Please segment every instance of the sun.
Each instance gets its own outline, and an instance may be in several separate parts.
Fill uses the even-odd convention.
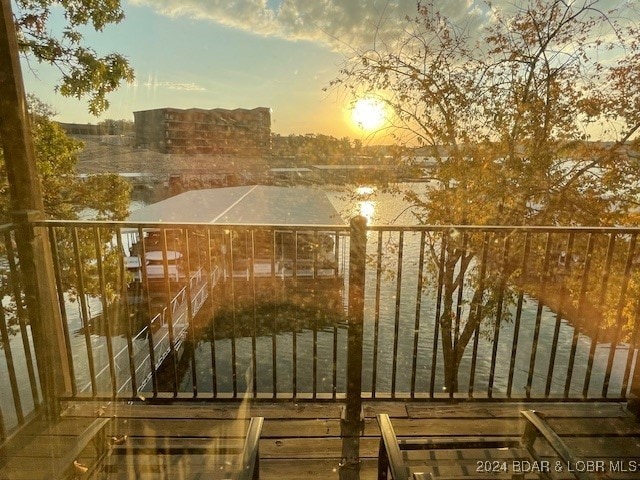
[[[381,127],[385,121],[385,106],[381,101],[370,97],[365,97],[356,101],[353,107],[351,115],[354,124],[363,130],[368,131],[372,131]]]

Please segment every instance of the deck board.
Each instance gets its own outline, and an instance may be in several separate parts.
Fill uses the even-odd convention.
[[[67,452],[77,436],[97,417],[112,417],[105,433],[108,438],[126,435],[139,454],[133,459],[121,454],[103,459],[95,477],[104,479],[155,478],[165,475],[169,478],[194,478],[203,473],[214,479],[220,458],[212,455],[208,447],[218,445],[220,435],[242,437],[251,416],[265,416],[260,445],[260,470],[262,479],[316,479],[337,478],[342,448],[340,433],[340,404],[328,402],[253,402],[161,404],[86,402],[68,405],[62,417],[53,426],[39,421],[26,428],[19,438],[6,448],[0,461],[0,480],[45,477],[47,465]],[[364,402],[365,426],[360,442],[362,480],[376,479],[379,433],[375,413],[389,412],[398,437],[414,438],[431,435],[437,438],[508,437],[519,438],[525,425],[518,412],[523,409],[534,409],[544,414],[551,425],[578,457],[588,460],[605,462],[607,469],[616,465],[629,469],[633,460],[639,465],[636,472],[607,471],[613,479],[626,480],[640,477],[640,424],[623,403],[548,403],[516,403],[463,402],[452,404],[384,400]],[[433,452],[408,452],[405,459],[418,468],[443,474],[477,476],[478,461],[491,460],[506,462],[510,469],[526,452],[510,450],[441,450]],[[536,441],[536,449],[542,458],[551,462],[557,458],[541,439]],[[147,446],[172,445],[171,453],[149,455]],[[93,453],[90,449],[82,455],[90,463]]]
[[[406,405],[409,418],[470,418],[474,417],[483,418],[518,418],[520,410],[535,410],[543,412],[548,416],[561,418],[566,417],[596,418],[601,417],[609,418],[613,417],[632,418],[633,414],[628,411],[625,404],[617,402],[611,403],[579,402],[538,402],[524,403],[520,402],[476,403],[464,403],[464,408],[461,408],[461,404],[449,405],[432,405],[428,403],[415,403]]]

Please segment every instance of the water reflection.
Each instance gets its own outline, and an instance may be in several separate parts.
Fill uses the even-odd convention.
[[[357,213],[367,219],[367,223],[369,224],[373,223],[376,213],[376,202],[370,198],[376,193],[376,188],[369,186],[360,186],[355,189],[356,198],[358,199],[357,204]]]
[[[256,283],[236,281],[216,296],[211,306],[212,318],[198,326],[194,345],[187,345],[177,368],[181,391],[190,391],[196,377],[199,389],[204,392],[224,392],[236,395],[250,390],[260,393],[279,392],[314,391],[329,394],[344,390],[344,374],[346,362],[346,316],[343,295],[345,287],[341,278],[318,281],[265,279],[257,279]],[[195,378],[190,367],[195,360]]]
[[[209,340],[216,339],[275,335],[310,330],[319,330],[345,324],[346,320],[344,304],[342,278],[317,281],[284,281],[276,279],[260,280],[257,287],[250,282],[235,282],[232,293],[230,288],[215,299],[213,308],[214,316],[212,328],[204,334],[204,339]]]

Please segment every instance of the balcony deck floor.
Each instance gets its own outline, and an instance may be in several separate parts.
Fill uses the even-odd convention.
[[[97,417],[111,417],[106,435],[143,439],[163,436],[168,444],[191,441],[201,444],[215,441],[220,431],[242,430],[247,423],[237,421],[254,416],[265,416],[260,445],[260,479],[320,479],[337,478],[341,453],[340,424],[340,403],[276,402],[175,403],[164,405],[89,402],[69,404],[59,421],[52,427],[39,420],[24,430],[3,450],[0,460],[0,479],[47,478],[54,460],[63,456],[83,430]],[[623,403],[585,402],[568,403],[462,402],[458,404],[392,401],[369,401],[364,403],[365,427],[361,442],[361,479],[376,479],[379,433],[375,413],[388,413],[398,436],[423,436],[428,434],[439,437],[490,436],[520,436],[525,426],[518,412],[524,409],[534,409],[544,414],[553,428],[578,457],[585,461],[602,461],[607,478],[626,479],[640,478],[640,424]],[[137,465],[135,471],[117,473],[116,463],[123,460],[108,457],[97,467],[93,478],[200,478],[187,473],[206,470],[207,457],[193,453],[159,461],[156,455]],[[442,457],[441,466],[460,471],[453,475],[477,475],[478,462],[488,459],[485,451],[481,457]],[[505,466],[512,471],[514,461],[505,457]],[[86,457],[90,463],[91,452],[84,452]]]

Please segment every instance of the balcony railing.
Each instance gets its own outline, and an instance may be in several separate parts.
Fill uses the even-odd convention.
[[[0,229],[0,285],[2,301],[0,311],[0,445],[16,431],[27,423],[42,406],[42,394],[38,369],[37,354],[34,345],[30,320],[24,299],[24,280],[20,276],[19,260],[15,246],[15,230],[13,225],[2,225]]]
[[[445,399],[450,398],[537,399],[624,399],[639,387],[632,380],[637,371],[640,304],[640,248],[637,244],[638,229],[448,226],[368,226],[362,235],[345,226],[268,226],[39,221],[34,225],[47,233],[52,249],[72,387],[64,398],[180,398],[213,399],[246,398],[344,399],[359,381],[359,398]],[[2,228],[3,304],[0,333],[3,343],[0,433],[4,439],[38,407],[41,397],[35,358],[11,226]]]
[[[335,398],[338,390],[338,338],[344,334],[345,308],[343,296],[346,227],[291,226],[209,226],[205,225],[68,222],[46,222],[39,224],[49,230],[59,291],[64,292],[61,303],[70,341],[70,363],[74,380],[71,395],[83,397],[195,396],[199,398],[235,398],[244,396],[249,388],[255,396],[295,396],[323,392]],[[310,369],[319,369],[318,362],[297,351],[311,338],[314,345],[334,346],[331,381],[321,381],[318,376],[300,392],[299,362],[316,363]],[[292,316],[295,309],[304,314],[314,313],[314,320]],[[254,374],[247,380],[247,368]]]
[[[373,255],[367,274],[369,306],[365,318],[365,366],[371,357],[371,367],[365,367],[363,388],[374,397],[396,397],[401,396],[435,398],[443,396],[514,398],[626,398],[630,376],[637,357],[639,303],[640,251],[637,247],[637,229],[610,229],[447,226],[443,227],[369,227],[369,250]],[[446,368],[450,368],[455,378],[447,382]]]

